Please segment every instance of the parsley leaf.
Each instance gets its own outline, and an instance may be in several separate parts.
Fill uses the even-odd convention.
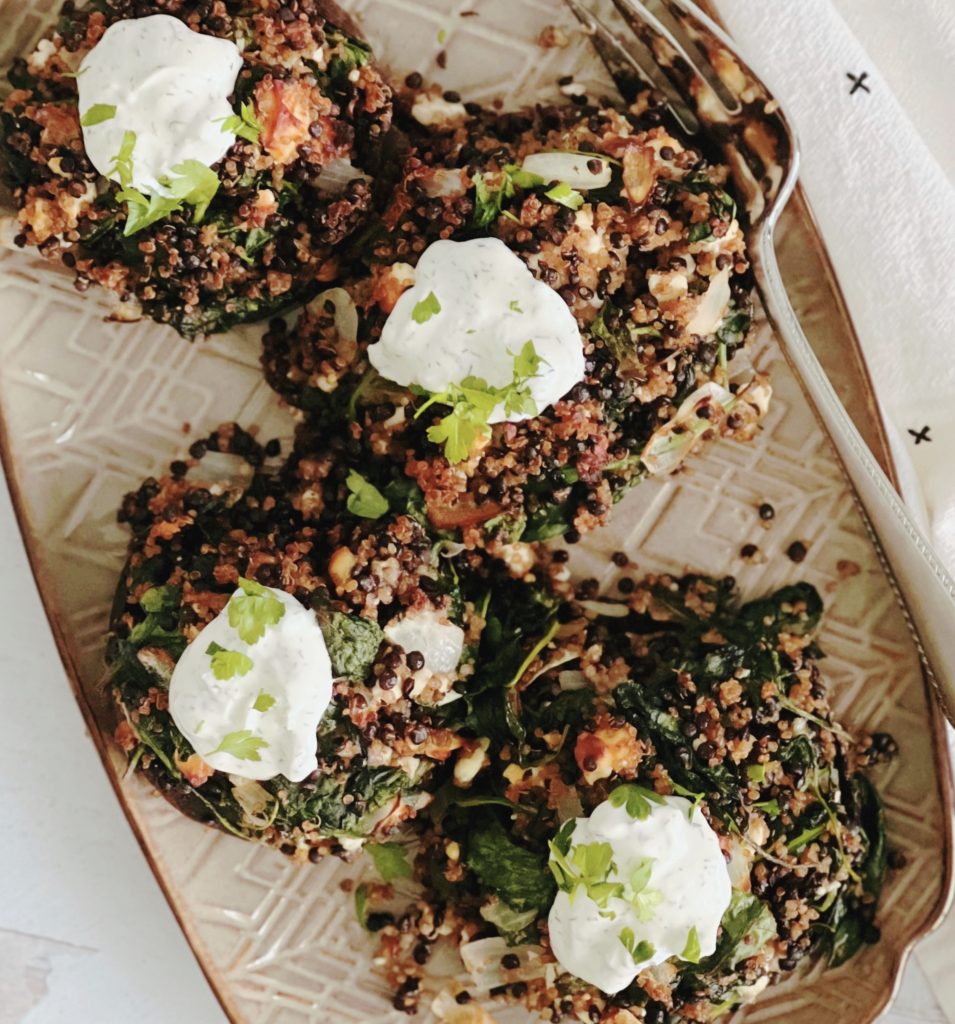
[[[127,216],[123,236],[128,237],[179,210],[185,202],[195,207],[193,218],[194,223],[200,222],[220,185],[217,174],[199,161],[187,160],[173,167],[172,171],[177,177],[163,179],[161,183],[171,192],[170,196],[155,194],[148,196],[132,186],[133,172],[133,154],[137,139],[136,133],[127,130],[108,174],[117,176],[121,187],[116,199],[127,204]]]
[[[513,197],[518,189],[528,189],[538,187],[546,183],[541,176],[524,170],[517,164],[507,164],[498,172],[489,176],[498,183],[494,184],[488,183],[489,174],[476,174],[473,178],[475,193],[475,208],[474,219],[477,226],[485,227],[494,222],[501,213],[505,200]]]
[[[338,32],[326,31],[326,42],[332,54],[328,62],[327,73],[332,80],[348,76],[352,70],[359,68],[367,64],[371,58],[371,51],[367,44]]]
[[[263,127],[255,114],[255,110],[251,100],[246,100],[241,104],[239,112],[222,119],[221,132],[230,132],[237,136],[253,143],[257,142]]]
[[[137,139],[136,133],[127,129],[124,133],[118,153],[112,158],[113,162],[107,176],[117,175],[121,186],[125,189],[131,186],[132,178],[132,159]]]
[[[514,364],[515,384],[519,381],[525,382],[537,377],[541,364],[545,361],[538,354],[532,341],[528,340],[524,345],[521,350],[514,358]]]
[[[261,761],[260,749],[270,746],[263,738],[256,736],[249,730],[240,730],[226,735],[216,749],[210,753],[207,757],[213,754],[226,753],[240,760],[247,760],[256,762]]]
[[[617,807],[625,806],[629,815],[638,820],[645,820],[650,815],[652,809],[651,804],[661,805],[665,802],[663,797],[659,796],[656,792],[634,784],[624,784],[614,789],[609,798],[611,805]]]
[[[369,843],[364,848],[374,861],[375,867],[384,882],[389,883],[395,879],[412,877],[412,867],[407,858],[405,847],[395,842]]]
[[[268,627],[278,623],[285,613],[285,605],[265,587],[254,581],[240,577],[239,585],[242,592],[233,595],[228,604],[228,617],[230,625],[237,630],[242,641],[252,646],[262,637]]]
[[[631,955],[635,965],[640,965],[653,957],[656,951],[654,946],[649,942],[645,940],[638,942],[631,928],[622,928],[618,937],[620,941]]]
[[[263,690],[260,690],[253,704],[253,710],[264,713],[268,711],[276,703],[276,699],[270,694]]]
[[[438,300],[433,291],[422,300],[417,303],[412,312],[412,319],[419,324],[423,324],[430,320],[433,316],[441,312],[442,308]]]
[[[379,490],[363,476],[355,470],[351,470],[346,480],[346,485],[350,493],[346,503],[347,510],[357,516],[376,520],[389,511],[389,502]]]
[[[248,674],[253,667],[253,660],[243,653],[226,649],[213,641],[206,649],[206,653],[211,659],[211,665],[215,678],[223,681],[231,679],[237,675],[244,676]]]
[[[450,386],[446,391],[432,394],[414,415],[417,420],[433,404],[448,406],[451,411],[427,431],[427,438],[434,443],[443,445],[445,457],[453,464],[466,460],[478,439],[487,433],[490,417],[499,404],[503,404],[506,415],[523,414],[533,416],[539,411],[529,388],[529,381],[537,376],[542,360],[530,339],[514,359],[514,372],[512,382],[504,387],[494,387],[482,378],[472,376]]]
[[[582,206],[585,200],[581,193],[573,189],[570,185],[565,182],[559,182],[557,185],[545,192],[545,196],[555,202],[572,210],[577,210]]]
[[[81,127],[91,127],[109,121],[115,117],[117,109],[115,105],[109,104],[98,103],[92,105],[85,111],[80,120]]]
[[[610,882],[610,873],[616,870],[613,860],[613,848],[608,842],[598,842],[579,844],[571,849],[570,838],[574,823],[570,821],[565,824],[549,844],[550,855],[548,866],[559,888],[569,894],[571,902],[581,890],[600,907],[606,909],[610,898],[625,898],[627,888],[618,882]]]
[[[681,959],[694,964],[699,962],[701,956],[701,952],[698,934],[696,926],[690,928],[685,946],[683,951],[680,955]]]
[[[174,197],[195,207],[193,220],[196,224],[202,220],[210,203],[218,190],[220,182],[217,173],[197,160],[187,160],[172,167],[172,171],[177,177],[163,182],[170,190]]]
[[[520,314],[523,314],[523,311],[519,304],[519,300],[512,300],[509,304],[509,309],[513,312]]]

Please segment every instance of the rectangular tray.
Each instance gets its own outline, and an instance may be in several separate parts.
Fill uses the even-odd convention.
[[[260,427],[263,436],[288,436],[291,423],[259,375],[257,327],[190,346],[155,324],[119,325],[104,322],[105,299],[75,293],[67,276],[27,252],[0,253],[0,449],[31,563],[70,680],[122,806],[202,968],[231,1020],[245,1024],[395,1024],[408,1018],[391,1010],[384,984],[370,964],[371,942],[354,919],[351,897],[340,887],[362,876],[364,864],[292,865],[275,852],[243,843],[180,817],[138,777],[122,782],[123,759],[107,739],[114,723],[104,700],[102,654],[107,611],[127,540],[114,515],[122,494],[181,454],[191,438],[229,419]],[[821,982],[818,969],[771,991],[739,1019],[756,1022],[868,1024],[891,999],[911,945],[940,919],[952,888],[951,784],[941,722],[905,623],[831,447],[765,324],[754,348],[756,363],[771,372],[777,394],[763,433],[752,446],[718,443],[674,479],[648,481],[617,507],[611,527],[583,544],[575,559],[579,572],[613,582],[607,553],[624,548],[643,570],[734,574],[749,597],[802,577],[819,587],[828,607],[820,640],[829,657],[824,665],[838,711],[848,726],[892,732],[902,755],[875,778],[886,796],[890,843],[906,855],[906,865],[889,880],[880,917],[882,941]],[[553,99],[556,79],[569,72],[612,91],[574,22],[550,0],[352,0],[342,5],[355,13],[396,81],[413,69],[478,101]],[[780,259],[800,320],[869,443],[889,472],[891,465],[877,407],[850,322],[806,203],[797,195],[781,226]],[[60,4],[51,0],[0,0],[0,65],[27,49]],[[555,21],[568,27],[570,45],[545,50],[536,45],[541,29]],[[794,566],[782,552],[797,538],[809,547],[806,562]],[[755,508],[768,500],[778,512],[770,527],[761,524]],[[758,545],[765,558],[743,563],[738,552],[747,541]],[[510,1012],[498,1020],[527,1020]]]

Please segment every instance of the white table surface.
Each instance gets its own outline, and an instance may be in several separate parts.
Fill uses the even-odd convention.
[[[0,486],[0,828],[0,1024],[221,1024],[225,1018],[208,987],[124,819],[84,725],[58,657],[28,567],[4,482]],[[900,4],[897,14],[905,23],[877,23],[861,0],[838,0],[839,8],[875,58],[885,46],[918,46],[910,4]],[[945,1021],[916,963],[909,964],[896,1010],[885,1017],[885,1024],[931,1024]],[[936,96],[946,117],[933,125],[949,122],[955,63],[935,60],[934,69],[947,69],[949,78],[931,89],[919,81],[921,96]],[[927,131],[935,154],[955,180],[955,133]],[[925,128],[931,128],[933,107],[917,105]],[[898,94],[907,91],[906,81],[890,82]]]

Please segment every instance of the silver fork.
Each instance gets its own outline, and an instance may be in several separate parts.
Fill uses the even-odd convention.
[[[689,0],[564,0],[592,37],[592,43],[624,97],[638,81],[662,92],[673,115],[689,135],[703,135],[719,145],[731,169],[737,197],[742,199],[749,223],[743,225],[758,291],[766,312],[785,353],[831,439],[854,488],[871,536],[912,628],[926,672],[949,719],[955,723],[955,584],[871,453],[844,408],[806,338],[789,301],[778,267],[774,245],[776,223],[795,187],[799,161],[798,142],[777,101],[737,52],[721,29]]]

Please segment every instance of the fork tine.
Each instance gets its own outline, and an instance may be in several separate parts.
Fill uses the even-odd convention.
[[[678,89],[664,72],[659,61],[639,35],[629,36],[625,42],[614,32],[591,10],[578,0],[564,0],[571,10],[591,36],[595,50],[623,95],[633,95],[633,78],[637,78],[663,94],[671,111],[683,130],[689,135],[695,135],[700,129],[699,120]]]
[[[717,96],[728,113],[735,114],[740,111],[741,105],[738,98],[727,86],[713,64],[713,60],[697,27],[699,23],[692,20],[682,0],[642,0],[644,6],[668,32],[669,36],[680,45],[682,52]]]
[[[688,30],[686,11],[674,0],[612,0],[613,5],[630,31],[641,39],[659,63],[672,67],[674,74],[695,76],[704,87],[709,87],[728,114],[737,114],[740,109],[739,103],[722,81],[698,35]],[[688,83],[684,82],[684,92]]]

